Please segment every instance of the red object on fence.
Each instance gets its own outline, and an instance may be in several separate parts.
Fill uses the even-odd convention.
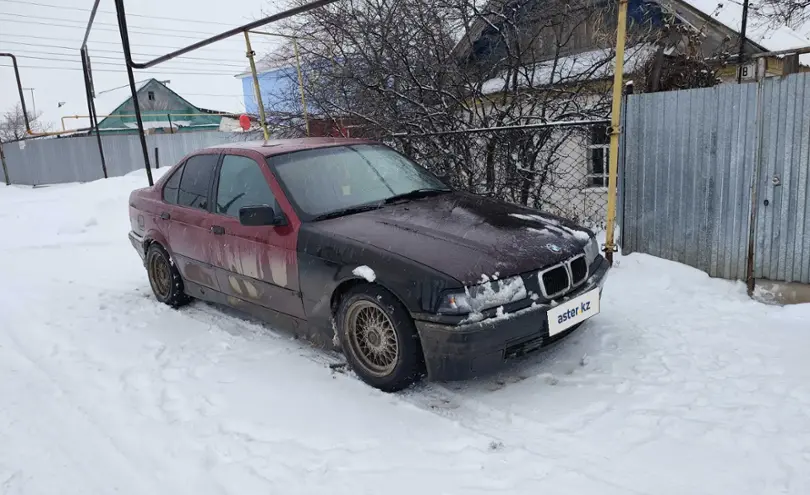
[[[250,129],[251,123],[250,125],[250,120],[248,116],[244,114],[242,114],[239,118],[239,122],[242,129],[246,131]]]

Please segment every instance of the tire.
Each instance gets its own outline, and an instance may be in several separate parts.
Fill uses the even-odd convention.
[[[190,297],[185,294],[182,278],[168,253],[160,244],[153,242],[148,247],[145,259],[145,264],[152,289],[157,300],[170,306],[175,308],[186,304],[190,301]]]
[[[424,374],[424,367],[421,343],[412,319],[402,304],[389,292],[379,286],[364,284],[351,288],[341,299],[337,313],[338,332],[343,351],[353,371],[366,383],[385,392],[395,392],[408,387],[421,379]],[[396,345],[392,352],[391,341]]]

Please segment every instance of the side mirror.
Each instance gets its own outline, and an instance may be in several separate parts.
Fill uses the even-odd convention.
[[[287,225],[287,221],[283,214],[277,214],[271,206],[263,205],[258,206],[246,206],[239,209],[239,218],[240,224],[247,226],[280,226]]]

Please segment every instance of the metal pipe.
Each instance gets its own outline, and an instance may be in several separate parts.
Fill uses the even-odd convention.
[[[96,132],[97,144],[104,178],[108,178],[105,155],[98,126],[97,111],[95,105],[90,61],[87,49],[87,44],[92,27],[97,13],[100,0],[94,0],[94,2],[86,28],[80,50],[80,54],[82,62],[87,101],[90,118],[90,125],[91,135],[94,128]],[[63,119],[63,130],[65,128]]]
[[[133,61],[129,52],[125,52],[127,64],[133,68],[140,69],[146,69],[184,54],[241,33],[318,8],[328,5],[338,0],[317,0],[310,3],[297,7],[263,18],[195,43],[144,63],[138,63]],[[123,0],[115,0],[116,9],[123,12]]]
[[[2,165],[5,180],[6,186],[10,185],[10,181],[6,162],[4,153],[3,151],[2,142],[0,142],[0,162]]]
[[[269,141],[269,132],[267,127],[265,111],[261,95],[261,92],[254,58],[255,53],[252,49],[248,32],[246,30],[244,34],[246,46],[246,55],[249,60],[249,63],[252,75],[254,89],[254,93],[257,104],[261,125],[263,130],[264,139]]]
[[[37,111],[36,110],[34,92],[35,88],[23,88],[23,90],[30,91],[32,96],[32,106],[34,118],[36,119],[37,115]]]
[[[220,113],[211,113],[198,112],[194,113],[176,113],[172,114],[176,117],[181,116],[232,116],[235,114],[226,112]],[[97,117],[105,118],[114,116],[115,117],[135,117],[137,114],[106,114],[102,115],[97,115]],[[86,118],[90,118],[90,115],[66,115],[60,118],[64,119],[66,118],[75,119]],[[147,114],[146,117],[153,116],[153,114]]]
[[[415,134],[399,133],[390,134],[386,137],[406,138],[419,137],[424,137],[470,133],[477,133],[497,131],[532,129],[551,127],[557,127],[561,128],[566,127],[588,125],[608,124],[611,120],[572,120],[568,121],[558,121],[535,124],[478,128]]]
[[[100,1],[101,0],[95,0],[93,5],[84,36],[81,47],[83,51],[86,47],[90,32],[95,18]]]
[[[159,147],[155,147],[155,168],[158,169],[159,169]]]
[[[743,68],[745,61],[744,54],[747,28],[747,24],[749,5],[749,0],[743,0],[743,7],[741,27],[739,48],[738,65],[738,70],[737,81],[739,85],[742,82]]]
[[[298,77],[299,85],[299,89],[301,96],[302,107],[303,115],[305,122],[306,134],[308,138],[310,135],[310,131],[308,119],[307,109],[305,97],[303,76],[301,68],[298,44],[296,38],[292,37],[295,55]]]
[[[39,135],[61,134],[68,132],[75,132],[79,130],[86,130],[84,129],[66,129],[65,119],[82,119],[86,118],[90,119],[91,115],[65,115],[60,117],[62,128],[62,132],[52,133],[44,133]],[[188,113],[174,114],[175,117],[184,116],[232,116],[235,114],[229,113],[201,113]],[[108,114],[106,115],[96,115],[95,118],[99,117],[104,118],[113,116],[118,117],[135,117],[135,114]],[[170,114],[167,114],[170,126],[172,124]],[[94,128],[98,129],[97,122]],[[154,116],[150,114],[146,117]],[[91,129],[93,129],[91,121]]]
[[[171,118],[171,114],[167,113],[167,117],[171,134],[174,134],[174,131],[172,122]]]
[[[149,186],[153,186],[154,184],[149,161],[149,155],[144,132],[143,123],[141,115],[137,92],[135,85],[132,60],[124,7],[123,0],[115,0],[116,10],[123,49],[127,63],[127,73],[137,122],[138,132],[143,154],[145,171],[146,171]]]
[[[749,57],[754,58],[760,58],[764,57],[785,55],[792,54],[803,54],[810,53],[810,47],[805,47],[801,48],[798,48],[767,52],[761,52],[753,54]]]
[[[606,239],[604,250],[607,260],[612,266],[613,260],[613,254],[616,250],[615,239],[615,229],[617,202],[617,189],[619,142],[621,131],[621,107],[623,87],[623,73],[627,18],[628,0],[619,0],[618,20],[615,55],[616,59],[614,74],[611,117],[611,133],[610,138],[607,215],[606,224]]]
[[[303,116],[305,123],[306,135],[309,136],[310,132],[306,102],[303,74],[301,66],[299,49],[296,36],[258,31],[249,31],[252,33],[258,34],[266,36],[287,38],[293,40],[294,53],[296,61],[296,67],[301,97]]]
[[[27,133],[30,135],[34,135],[35,134],[31,129],[26,108],[19,70],[16,58],[13,54],[9,53],[0,53],[0,57],[7,57],[11,58],[15,74],[16,81],[23,114]]]
[[[750,207],[748,240],[746,258],[746,282],[748,295],[753,296],[755,285],[755,248],[756,226],[758,211],[758,199],[757,195],[762,163],[762,138],[764,131],[764,81],[760,80],[757,85],[757,98],[756,121],[757,128],[754,161],[750,189],[751,202]]]
[[[95,114],[95,106],[93,101],[89,70],[88,55],[87,55],[86,47],[80,50],[86,96],[90,116],[91,132],[95,127],[96,133],[97,143],[102,170],[104,178],[108,178],[106,162],[97,121]],[[63,130],[64,128],[64,119],[63,122]]]

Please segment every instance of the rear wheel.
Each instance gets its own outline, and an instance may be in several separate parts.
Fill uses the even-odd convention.
[[[151,287],[155,296],[159,301],[174,307],[178,307],[189,302],[190,298],[184,293],[183,281],[176,267],[172,262],[169,254],[160,244],[152,242],[149,247],[146,254],[145,263]]]
[[[404,389],[420,379],[424,372],[421,345],[413,322],[408,312],[394,296],[380,287],[372,285],[361,285],[353,288],[342,298],[338,311],[337,317],[342,348],[352,368],[359,377],[368,384],[387,392],[392,392]]]

